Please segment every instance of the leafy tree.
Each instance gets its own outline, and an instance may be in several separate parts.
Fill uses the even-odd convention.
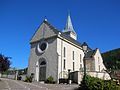
[[[1,54],[0,55],[0,73],[1,73],[9,69],[11,63],[9,59],[12,59],[9,57],[7,57]]]

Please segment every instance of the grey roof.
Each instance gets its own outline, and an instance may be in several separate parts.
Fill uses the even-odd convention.
[[[53,28],[54,32],[56,32],[57,35],[60,31],[61,35],[60,36],[66,39],[79,46],[81,46],[81,43],[80,43],[76,40],[67,35],[63,32],[61,32],[61,31],[57,29],[48,22],[45,22],[52,27],[50,28]]]
[[[68,40],[77,45],[81,47],[82,44],[76,40],[72,38],[64,33],[61,32],[61,37],[62,37]]]
[[[30,43],[33,43],[39,41],[42,37],[43,39],[43,34],[44,36],[44,38],[48,38],[54,36],[56,36],[58,34],[59,30],[58,30],[45,20],[44,20],[40,26],[38,28],[32,37],[30,41]],[[45,33],[46,30],[47,33]],[[42,30],[42,34],[41,32]],[[43,32],[43,30],[44,30],[44,31]]]
[[[40,36],[37,36],[37,39],[35,35],[38,34],[40,34],[40,32],[38,32],[39,29],[42,25],[43,27],[43,24],[47,24],[45,25],[49,26],[50,29],[54,32],[54,36],[58,35],[60,31],[61,35],[60,33],[60,36],[66,39],[75,44],[79,46],[81,46],[81,44],[76,40],[75,40],[69,36],[67,35],[63,32],[61,32],[61,31],[57,29],[48,22],[49,21],[44,20],[43,22],[38,28],[38,29],[33,36],[30,42],[31,43],[38,41],[40,38]]]
[[[50,24],[48,21],[44,20],[43,22],[47,24],[57,35],[60,31]]]
[[[92,58],[95,54],[97,50],[97,49],[89,51],[88,51],[86,55],[85,54],[85,58]]]
[[[59,32],[62,34],[60,36],[76,44],[80,46],[82,45],[76,40],[75,40],[69,36],[67,35],[63,32],[61,32],[61,31],[57,29],[48,22],[46,21],[44,21],[44,22],[52,28],[50,29],[54,29],[52,30],[57,34],[59,34]]]
[[[74,43],[79,46],[81,46],[81,42],[80,44],[77,40],[75,40],[69,36],[67,35],[63,32],[61,32],[61,31],[57,29],[48,22],[45,22],[52,27],[50,28],[53,28],[54,32],[56,32],[57,35],[60,31],[61,34],[60,36],[72,42],[73,43]],[[69,33],[69,32],[68,31],[68,33]]]

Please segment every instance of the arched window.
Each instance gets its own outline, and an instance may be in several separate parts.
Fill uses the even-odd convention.
[[[46,65],[46,63],[47,62],[43,61],[39,64],[42,65]]]
[[[73,61],[74,59],[74,50],[73,52]]]
[[[75,62],[73,62],[73,72],[75,69]]]
[[[64,57],[66,57],[66,48],[64,46]]]
[[[66,68],[66,60],[64,58],[64,66],[63,66],[65,70]]]

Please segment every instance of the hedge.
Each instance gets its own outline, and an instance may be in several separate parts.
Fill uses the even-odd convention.
[[[81,82],[80,87],[79,89],[82,90],[120,90],[120,86],[116,84],[117,83],[111,80],[104,80],[94,77],[88,76],[87,74],[86,79],[86,83],[84,83],[84,81]]]

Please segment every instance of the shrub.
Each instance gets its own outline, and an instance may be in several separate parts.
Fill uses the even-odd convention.
[[[45,83],[53,84],[57,83],[53,80],[55,79],[51,76],[49,76],[45,81]]]
[[[120,90],[120,86],[116,85],[116,82],[115,82],[111,80],[106,80],[108,81],[104,81],[104,90]]]
[[[103,83],[101,79],[100,81],[100,79],[89,76],[86,76],[85,81],[86,79],[86,83],[84,83],[84,81],[81,82],[80,87],[81,89],[79,90],[103,90]]]
[[[116,83],[115,82],[111,80],[107,80],[107,81],[97,78],[89,76],[86,76],[85,81],[86,79],[86,83],[85,84],[83,80],[80,85],[80,90],[120,90],[120,86],[116,85]]]
[[[26,82],[32,82],[32,78],[33,79],[31,76],[26,76],[25,81]]]

